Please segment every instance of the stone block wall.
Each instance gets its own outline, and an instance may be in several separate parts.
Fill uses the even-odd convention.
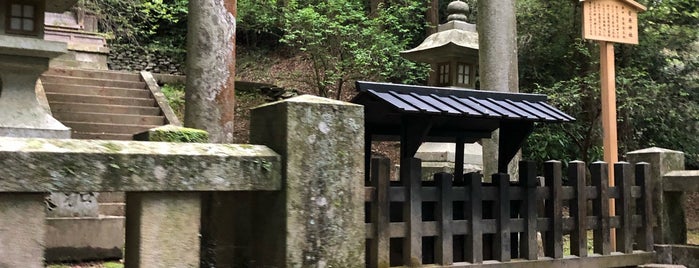
[[[110,70],[133,71],[147,71],[155,73],[181,75],[185,75],[185,67],[184,52],[180,53],[154,50],[150,50],[134,46],[130,46],[110,44],[111,53],[109,55],[107,63]]]

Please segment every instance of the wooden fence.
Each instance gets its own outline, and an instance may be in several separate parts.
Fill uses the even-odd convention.
[[[421,181],[421,160],[411,159],[405,162],[410,164],[408,181],[394,182],[389,179],[390,162],[386,159],[373,158],[371,164],[371,176],[365,187],[366,215],[367,267],[393,267],[397,266],[420,267],[428,264],[432,267],[470,267],[479,266],[532,267],[557,267],[571,265],[579,267],[613,267],[637,265],[652,262],[653,241],[651,221],[652,211],[649,182],[649,165],[644,163],[632,167],[629,163],[615,163],[615,187],[608,187],[608,165],[603,162],[592,163],[589,177],[586,164],[578,161],[569,163],[566,177],[562,173],[562,164],[556,160],[544,163],[543,186],[536,174],[536,164],[532,162],[520,162],[519,182],[511,182],[507,174],[493,174],[493,184],[482,183],[481,174],[466,174],[463,181],[453,180],[452,174],[436,174],[434,181]],[[616,252],[612,253],[611,228],[616,228]],[[609,216],[609,199],[615,200],[616,216]],[[538,233],[542,234],[543,256],[539,256]],[[564,245],[569,247],[570,256],[565,256]],[[593,232],[588,238],[588,230]],[[587,245],[590,238],[593,244]]]

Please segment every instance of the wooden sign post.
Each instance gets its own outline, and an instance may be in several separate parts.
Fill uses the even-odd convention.
[[[638,12],[645,11],[646,7],[632,0],[581,0],[583,7],[583,38],[599,41],[600,51],[600,72],[601,80],[603,137],[604,160],[609,166],[609,185],[614,187],[614,175],[613,166],[618,160],[615,78],[614,43],[638,44]],[[612,250],[614,250],[616,245],[615,230],[612,230],[611,239]],[[610,215],[615,215],[614,201],[610,201]]]

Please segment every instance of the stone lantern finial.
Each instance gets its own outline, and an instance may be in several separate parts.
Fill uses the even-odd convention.
[[[466,14],[470,11],[470,8],[467,3],[458,0],[456,1],[452,1],[452,2],[448,4],[447,9],[448,14],[447,21],[460,21],[467,22],[468,18]]]

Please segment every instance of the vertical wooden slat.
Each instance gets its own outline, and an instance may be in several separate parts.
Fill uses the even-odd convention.
[[[408,173],[401,176],[406,187],[406,202],[404,202],[404,216],[407,220],[406,227],[406,236],[404,240],[404,262],[405,266],[418,267],[422,264],[422,209],[421,186],[421,160],[416,158],[404,159],[404,163],[409,167],[400,169]]]
[[[570,216],[575,218],[574,219],[576,227],[571,233],[571,254],[581,257],[587,257],[587,209],[586,184],[586,170],[585,163],[580,161],[573,161],[569,163],[568,173],[568,177],[575,190],[575,199],[570,202]]]
[[[522,217],[525,222],[525,229],[522,235],[521,248],[521,257],[525,258],[529,260],[534,260],[538,259],[537,230],[537,220],[538,216],[537,211],[537,196],[536,191],[537,187],[536,168],[536,163],[532,161],[521,161],[519,164],[519,177],[525,193],[523,203]]]
[[[438,264],[445,265],[451,265],[453,262],[453,236],[451,226],[453,218],[453,212],[452,205],[453,199],[451,195],[452,181],[453,176],[451,174],[443,173],[437,173],[434,178],[439,191],[440,198],[438,204],[438,219],[440,227],[440,234],[436,246],[436,260]]]
[[[650,173],[650,164],[643,162],[636,164],[636,184],[641,187],[642,192],[642,196],[639,202],[637,202],[637,206],[638,214],[642,215],[642,228],[637,236],[639,239],[638,244],[640,249],[646,251],[653,251],[654,249],[652,219],[653,215],[652,202],[652,187]]]
[[[631,165],[626,162],[619,162],[614,165],[615,179],[615,184],[618,189],[620,189],[621,197],[615,200],[616,211],[618,216],[621,217],[621,227],[617,229],[616,239],[617,245],[617,250],[624,253],[632,253],[633,249],[633,234],[632,219],[633,213],[631,210],[631,203],[633,199],[631,196],[631,188],[633,185],[633,175]]]
[[[592,183],[597,189],[598,195],[598,199],[593,200],[593,213],[599,220],[599,228],[593,231],[593,249],[595,253],[603,255],[609,255],[611,252],[611,236],[609,219],[610,215],[609,210],[609,183],[608,166],[606,162],[596,162],[591,165]]]
[[[464,177],[464,159],[465,147],[464,149],[465,142],[465,138],[463,137],[457,137],[456,142],[455,154],[454,181],[461,183],[463,181]]]
[[[390,187],[390,160],[387,158],[373,158],[371,161],[371,182],[375,190],[376,197],[371,205],[371,220],[375,235],[371,242],[371,246],[369,255],[370,261],[370,267],[390,267],[390,201],[389,197]]]
[[[482,263],[483,259],[482,226],[482,175],[474,173],[470,173],[465,176],[467,191],[467,193],[470,197],[468,203],[468,208],[465,215],[468,222],[468,233],[466,237],[466,242],[464,255],[467,262],[474,263]]]
[[[498,193],[498,197],[496,201],[495,210],[495,214],[497,225],[497,232],[495,235],[494,242],[495,248],[494,255],[495,259],[502,262],[506,262],[511,260],[511,240],[510,233],[511,235],[510,218],[510,209],[509,184],[509,175],[500,173],[493,175],[493,183],[496,185]]]
[[[546,256],[559,259],[563,257],[563,243],[562,208],[562,180],[561,161],[547,161],[544,166],[544,172],[546,183],[550,190],[550,198],[546,202],[546,213],[552,225],[546,235],[545,247],[544,248]]]

